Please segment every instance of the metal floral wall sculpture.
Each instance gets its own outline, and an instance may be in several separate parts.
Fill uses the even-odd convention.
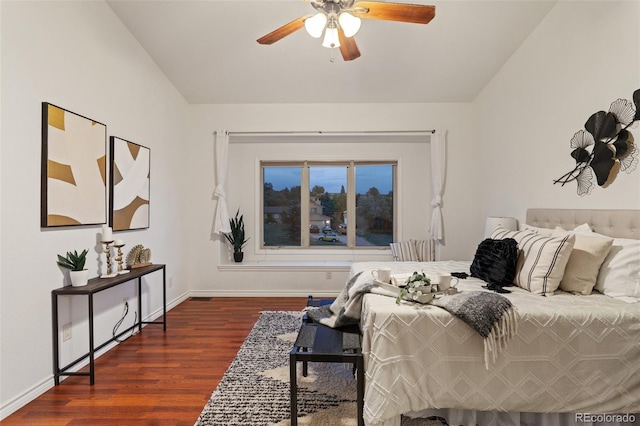
[[[572,150],[571,155],[576,161],[574,169],[555,180],[554,184],[560,183],[562,187],[568,182],[577,181],[577,194],[583,196],[589,194],[594,186],[593,181],[594,175],[598,185],[605,188],[613,182],[620,170],[629,173],[636,169],[638,162],[638,149],[633,137],[628,129],[636,126],[640,118],[640,88],[633,93],[633,102],[625,99],[618,99],[611,104],[608,112],[599,111],[590,116],[585,125],[585,130],[581,130],[574,134],[570,142]]]

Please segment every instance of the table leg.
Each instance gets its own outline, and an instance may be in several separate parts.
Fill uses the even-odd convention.
[[[52,327],[53,349],[53,365],[54,383],[56,386],[60,384],[59,353],[59,346],[58,323],[58,310],[57,295],[52,293]]]
[[[297,358],[295,353],[291,353],[290,356],[290,402],[291,426],[297,426],[297,362]]]
[[[308,375],[308,362],[305,360],[302,361],[303,365],[302,375],[305,377],[309,376]],[[308,352],[308,348],[302,348],[300,349],[304,352]]]
[[[163,267],[162,272],[163,270],[163,331],[166,331],[166,327],[167,323],[166,318],[166,305],[167,307],[166,298],[167,298],[166,291],[166,267]]]
[[[138,285],[138,332],[140,333],[142,330],[142,298],[141,285],[141,281],[142,277],[138,277],[137,283]]]
[[[93,301],[93,294],[88,294],[89,328],[89,348],[90,360],[89,364],[90,374],[90,385],[94,385],[95,381],[95,361],[94,338],[94,324]]]
[[[364,379],[365,381],[364,372],[364,361],[363,356],[358,356],[356,360],[357,378],[356,376],[357,384],[357,402],[358,424],[360,426],[364,426],[363,412],[364,406]]]

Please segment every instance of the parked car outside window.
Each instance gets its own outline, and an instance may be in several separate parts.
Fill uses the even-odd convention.
[[[312,225],[314,224],[310,225],[310,233],[319,233],[319,227],[316,225]]]
[[[328,225],[322,228],[322,232],[325,234],[332,232],[333,232],[333,229],[329,226]]]
[[[347,234],[347,225],[343,224],[341,224],[340,226],[339,224],[338,231],[339,233],[345,235]]]
[[[319,237],[319,240],[322,241],[334,242],[338,241],[338,235],[334,232],[330,232]]]

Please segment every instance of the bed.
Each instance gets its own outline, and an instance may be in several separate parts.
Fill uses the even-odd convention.
[[[492,424],[539,425],[621,423],[640,420],[640,343],[640,304],[631,297],[612,297],[595,291],[588,295],[578,295],[559,290],[544,296],[514,286],[506,296],[517,309],[517,333],[489,367],[485,367],[482,338],[463,322],[439,307],[408,302],[397,305],[394,298],[376,294],[365,294],[362,300],[360,326],[362,330],[366,380],[364,416],[366,425],[398,426],[402,414],[414,417],[437,415],[447,419],[450,424]],[[528,209],[525,222],[537,233],[561,227],[570,231],[587,223],[595,233],[615,238],[611,251],[621,242],[637,251],[636,240],[640,240],[640,210],[576,210]],[[392,275],[420,271],[431,274],[469,271],[471,261],[443,261],[439,262],[357,262],[352,265],[350,275],[359,279],[371,280],[369,271],[382,266],[392,267]],[[459,291],[480,290],[484,282],[476,278],[466,278],[458,284]],[[640,279],[636,267],[640,260],[632,250],[631,267],[622,273],[631,274],[640,296]],[[598,273],[615,264],[608,253]]]

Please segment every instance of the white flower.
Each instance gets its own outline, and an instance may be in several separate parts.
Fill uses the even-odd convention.
[[[405,283],[405,287],[401,289],[396,299],[396,303],[400,303],[403,299],[407,297],[411,300],[417,300],[424,293],[417,288],[424,286],[429,286],[431,283],[431,277],[423,272],[413,272],[413,274],[409,277]]]

